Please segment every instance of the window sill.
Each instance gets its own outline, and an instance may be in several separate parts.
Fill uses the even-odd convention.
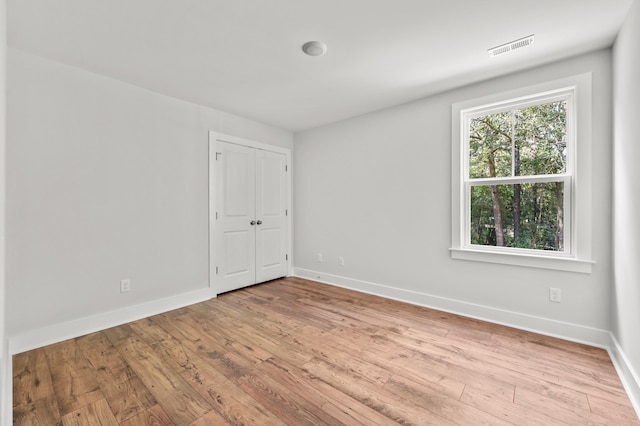
[[[592,270],[593,261],[581,260],[573,258],[559,257],[513,253],[509,253],[485,250],[462,249],[458,248],[450,248],[451,256],[454,259],[468,260],[475,261],[519,266],[583,273],[590,274]]]

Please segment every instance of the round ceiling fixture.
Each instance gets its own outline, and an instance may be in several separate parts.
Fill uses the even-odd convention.
[[[327,50],[327,46],[323,43],[319,41],[310,41],[303,44],[302,49],[304,53],[310,56],[321,56],[325,54]]]

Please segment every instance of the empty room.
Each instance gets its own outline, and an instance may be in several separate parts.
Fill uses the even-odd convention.
[[[640,7],[640,0],[445,0],[323,0],[1,0],[0,135],[0,425],[8,425],[640,425],[640,166]]]

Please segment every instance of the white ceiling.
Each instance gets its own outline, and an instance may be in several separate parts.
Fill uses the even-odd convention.
[[[451,88],[611,45],[633,0],[228,0],[8,0],[8,45],[158,92],[294,131],[302,130],[424,97]],[[532,34],[536,34],[535,45],[492,59],[488,57],[486,49]],[[326,56],[307,57],[300,50],[302,43],[318,39],[329,45]]]

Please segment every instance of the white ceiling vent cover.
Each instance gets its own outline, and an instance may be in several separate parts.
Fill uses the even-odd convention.
[[[489,57],[494,57],[520,48],[532,45],[534,42],[534,35],[531,35],[493,48],[488,50]]]

